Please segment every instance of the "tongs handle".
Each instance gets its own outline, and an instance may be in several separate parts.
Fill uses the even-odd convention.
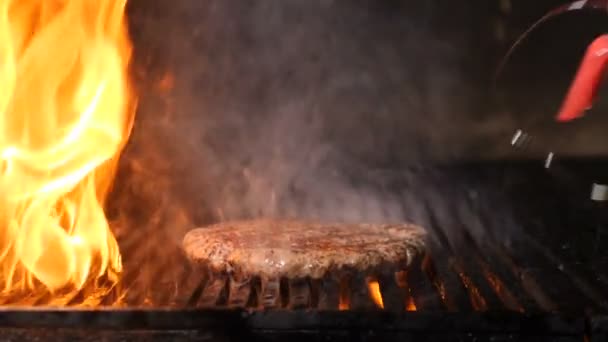
[[[558,113],[555,118],[557,122],[567,122],[582,117],[592,105],[605,73],[608,62],[608,33],[595,39],[590,45],[574,80]],[[565,13],[573,11],[586,10],[601,10],[608,13],[608,0],[578,0],[558,7],[552,10],[535,23],[519,37],[507,52],[500,63],[494,77],[494,86],[496,86],[499,77],[513,53],[528,36],[533,31],[548,20]],[[512,145],[520,148],[528,144],[531,137],[523,131],[518,130],[513,138]],[[549,166],[553,156],[552,152],[547,159]]]
[[[595,99],[598,89],[604,77],[608,60],[608,34],[604,34],[593,41],[589,46],[585,56],[574,80],[567,94],[564,102],[556,118],[560,122],[567,122],[584,116],[587,110],[591,108]]]

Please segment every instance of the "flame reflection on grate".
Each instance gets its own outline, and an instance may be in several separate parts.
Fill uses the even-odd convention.
[[[460,279],[463,285],[467,291],[469,295],[472,307],[478,311],[485,311],[488,309],[487,302],[481,294],[479,290],[472,280],[466,273],[460,261],[453,259],[450,260],[450,264]]]

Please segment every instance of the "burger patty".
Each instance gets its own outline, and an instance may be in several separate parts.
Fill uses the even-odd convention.
[[[187,233],[183,241],[183,247],[188,257],[192,262],[204,264],[214,272],[224,272],[243,275],[273,277],[286,276],[292,278],[303,277],[322,278],[326,273],[342,270],[370,271],[385,263],[399,264],[401,266],[409,266],[415,257],[423,252],[425,232],[422,228],[409,224],[330,224],[293,220],[266,220],[239,221],[219,223],[208,227],[195,229]]]

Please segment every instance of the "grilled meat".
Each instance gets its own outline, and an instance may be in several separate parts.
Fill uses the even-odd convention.
[[[206,265],[214,272],[223,272],[248,276],[280,277],[285,276],[292,278],[303,277],[322,278],[326,273],[343,270],[371,271],[387,263],[408,266],[415,256],[423,252],[425,232],[422,228],[409,224],[330,224],[293,220],[266,220],[227,222],[221,223],[205,228],[198,228],[187,233],[183,241],[183,248],[191,261]]]

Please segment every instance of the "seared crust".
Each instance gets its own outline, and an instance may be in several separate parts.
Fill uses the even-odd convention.
[[[216,272],[222,272],[270,277],[286,276],[291,278],[304,277],[321,278],[327,273],[346,269],[365,271],[376,268],[385,263],[398,263],[402,266],[408,266],[416,256],[423,252],[425,232],[422,228],[409,224],[386,225],[370,224],[327,224],[294,220],[254,220],[219,223],[205,228],[195,229],[187,233],[183,241],[183,247],[190,261],[204,264]]]

